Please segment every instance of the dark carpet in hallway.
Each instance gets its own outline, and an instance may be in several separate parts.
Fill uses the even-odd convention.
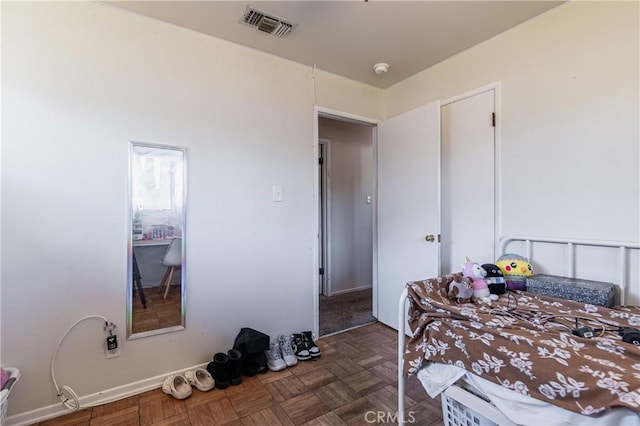
[[[320,295],[319,310],[319,335],[323,336],[354,327],[374,322],[377,320],[372,316],[372,288],[368,289],[345,293],[332,296],[326,296]]]

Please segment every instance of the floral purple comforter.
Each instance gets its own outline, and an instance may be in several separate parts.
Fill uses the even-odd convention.
[[[407,376],[415,375],[425,361],[456,365],[509,389],[581,414],[592,415],[622,405],[640,413],[640,347],[622,341],[618,331],[619,327],[640,328],[640,307],[613,309],[522,292],[512,292],[500,296],[498,301],[459,304],[446,295],[451,280],[461,281],[459,273],[432,279],[407,283],[410,302],[409,323],[413,336],[408,341],[404,359],[404,371]],[[590,327],[594,330],[595,338],[583,338],[572,334],[571,329],[575,328]]]

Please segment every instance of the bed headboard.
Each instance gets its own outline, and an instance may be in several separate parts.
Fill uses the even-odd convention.
[[[546,243],[566,245],[567,269],[566,276],[575,278],[576,260],[576,247],[582,246],[593,247],[601,247],[609,250],[616,249],[620,252],[618,254],[617,280],[616,284],[620,285],[620,305],[626,304],[629,280],[628,271],[628,254],[630,250],[640,250],[640,243],[625,242],[617,241],[605,241],[574,239],[568,239],[548,237],[541,237],[520,235],[501,237],[499,244],[499,255],[507,253],[507,246],[513,242],[524,242],[526,249],[526,256],[529,261],[532,261],[533,252],[532,248],[534,243]]]

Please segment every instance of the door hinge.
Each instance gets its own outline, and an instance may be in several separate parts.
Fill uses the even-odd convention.
[[[324,275],[324,268],[319,268],[319,275]]]
[[[318,162],[321,166],[323,163],[324,162],[322,157],[318,158]]]
[[[441,234],[438,234],[437,237],[437,242],[441,242]]]
[[[495,127],[496,125],[496,116],[495,112],[492,112],[492,127]]]

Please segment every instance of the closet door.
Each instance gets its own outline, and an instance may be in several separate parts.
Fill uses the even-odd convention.
[[[479,263],[493,263],[496,256],[495,249],[495,128],[492,118],[495,108],[495,93],[493,89],[446,104],[441,107],[442,157],[442,220],[441,267],[444,274],[459,272],[466,257]]]
[[[410,281],[439,276],[440,188],[440,102],[436,101],[378,124],[377,165],[377,306],[378,321],[397,329],[398,301],[405,284]]]

